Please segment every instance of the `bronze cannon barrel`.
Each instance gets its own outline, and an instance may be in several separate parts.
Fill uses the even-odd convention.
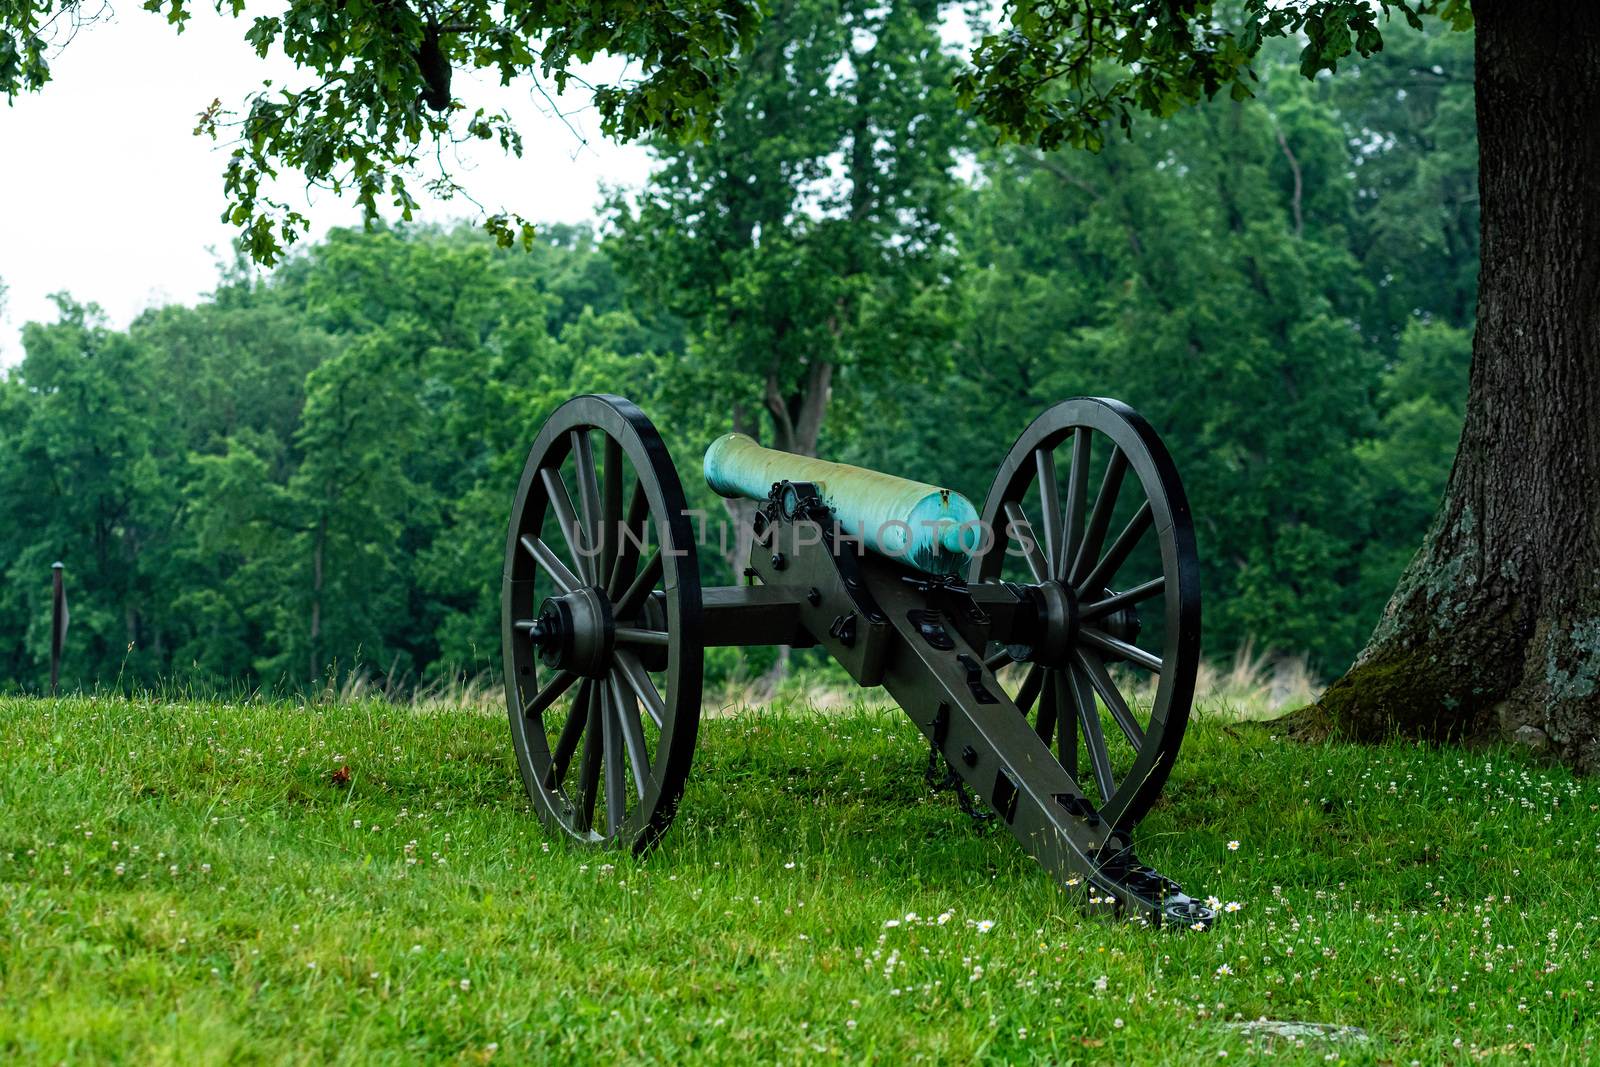
[[[924,573],[943,575],[960,573],[984,541],[978,513],[967,497],[951,490],[858,467],[765,448],[745,434],[730,433],[715,440],[705,454],[704,471],[708,485],[721,496],[766,501],[775,483],[804,482],[814,485],[823,503],[831,509],[840,530],[874,552],[901,561]]]

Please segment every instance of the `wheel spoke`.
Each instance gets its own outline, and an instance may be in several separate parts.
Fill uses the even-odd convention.
[[[1034,452],[1039,488],[1043,527],[1043,553],[1047,577],[1056,578],[1060,576],[1055,568],[1062,542],[1062,514],[1053,451],[1047,447],[1041,447]]]
[[[636,576],[632,583],[623,595],[615,601],[613,612],[614,618],[629,619],[637,616],[644,602],[662,575],[663,565],[662,549],[658,547]]]
[[[604,753],[604,783],[606,803],[607,838],[616,836],[626,814],[626,785],[623,766],[624,756],[619,713],[610,686],[601,685],[600,698],[603,710],[602,730]]]
[[[604,439],[603,455],[601,520],[599,534],[600,553],[598,559],[596,584],[609,588],[610,579],[617,556],[623,518],[622,507],[623,454],[621,442],[607,434]]]
[[[1114,719],[1137,753],[1144,743],[1144,733],[1135,716],[1107,671],[1102,660],[1097,656],[1077,647],[1074,651],[1075,660],[1110,711]]]
[[[1034,725],[1035,732],[1048,747],[1055,732],[1057,717],[1057,704],[1056,693],[1060,680],[1058,671],[1050,670],[1045,672],[1038,710]]]
[[[1079,614],[1080,623],[1093,621],[1144,601],[1163,592],[1165,587],[1165,578],[1156,578],[1104,599],[1081,606]]]
[[[1146,500],[1118,537],[1106,554],[1079,586],[1080,596],[1084,590],[1096,595],[1114,576],[1145,532],[1150,529],[1153,522],[1153,509],[1150,501]]]
[[[1028,671],[1019,689],[1014,702],[1020,710],[1026,714],[1031,708],[1034,701],[1038,696],[1043,680],[1043,670],[1036,663],[1029,666]]]
[[[601,517],[601,504],[591,440],[587,428],[572,431],[572,448],[577,474],[579,499],[584,535],[583,544],[573,546],[579,557],[579,565],[587,584],[595,584],[600,547],[599,528]]]
[[[1114,448],[1108,461],[1106,471],[1088,521],[1086,532],[1078,547],[1068,579],[1069,584],[1078,586],[1078,579],[1100,552],[1113,515],[1127,465],[1127,458],[1120,448]]]
[[[530,718],[539,716],[576,681],[577,675],[568,671],[560,671],[553,676],[546,685],[535,694],[523,708],[523,716]]]
[[[650,770],[650,764],[646,741],[636,702],[619,677],[619,672],[613,671],[608,677],[608,683],[611,688],[613,703],[617,712],[618,722],[635,786],[637,797],[642,800],[646,792],[646,783]]]
[[[581,832],[592,831],[604,745],[601,702],[593,685],[586,687],[587,700],[586,719],[576,801],[575,828]]]
[[[585,679],[580,686],[552,753],[551,762],[546,774],[545,789],[558,790],[564,782],[569,764],[587,725],[591,684],[590,680]]]
[[[1072,680],[1064,675],[1059,677],[1055,691],[1057,730],[1057,746],[1059,762],[1075,780],[1079,774],[1077,734],[1078,726],[1069,689]]]
[[[625,650],[618,650],[615,654],[615,662],[624,680],[642,704],[658,728],[664,728],[666,713],[665,704],[639,659],[632,653]]]
[[[619,531],[619,542],[617,555],[606,586],[606,595],[614,601],[623,589],[623,583],[631,581],[647,536],[645,521],[648,517],[648,501],[642,479],[636,479],[625,525]]]
[[[546,543],[539,539],[524,535],[519,539],[522,546],[565,592],[570,593],[583,586],[582,580],[569,569]]]
[[[1084,732],[1085,746],[1089,752],[1092,772],[1100,791],[1102,804],[1110,800],[1115,790],[1115,786],[1109,754],[1106,747],[1097,705],[1092,691],[1074,668],[1068,668],[1071,684],[1071,696]]]
[[[568,556],[582,569],[583,557],[580,552],[582,533],[566,484],[559,471],[543,467],[539,474],[568,550]]]
[[[1000,649],[985,659],[984,664],[985,668],[994,672],[1014,661],[1007,646],[1001,646]]]
[[[1033,530],[1019,503],[1012,501],[1006,501],[1004,508],[1008,521],[1006,533],[1022,547],[1026,562],[1035,582],[1041,584],[1049,580],[1048,567],[1035,539]]]
[[[1136,646],[1121,640],[1092,627],[1083,626],[1078,631],[1081,640],[1106,652],[1112,653],[1158,674],[1163,670],[1163,661],[1158,657]]]
[[[1056,565],[1058,576],[1064,579],[1068,577],[1082,539],[1086,506],[1092,442],[1092,431],[1087,427],[1077,427],[1074,432],[1074,441],[1069,470],[1061,555]]]
[[[640,645],[664,647],[670,645],[670,634],[666,631],[619,626],[614,629],[614,636],[617,644],[626,645]]]

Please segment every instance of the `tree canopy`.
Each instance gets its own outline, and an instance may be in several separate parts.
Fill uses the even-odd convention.
[[[466,191],[444,163],[442,149],[459,140],[487,141],[520,156],[522,137],[509,113],[469,107],[452,93],[452,70],[484,70],[506,83],[521,77],[546,79],[558,93],[577,83],[590,93],[608,137],[698,139],[730,116],[724,107],[740,70],[762,64],[758,30],[768,5],[758,0],[683,0],[621,4],[550,2],[292,0],[274,14],[250,16],[245,0],[218,0],[217,10],[248,22],[243,35],[260,57],[279,52],[306,75],[301,85],[265,87],[242,102],[217,100],[200,115],[196,130],[232,146],[223,179],[226,213],[253,260],[270,265],[304,232],[307,220],[274,186],[285,172],[297,172],[309,184],[352,195],[370,217],[412,218],[418,184],[443,197]],[[1393,10],[1417,27],[1430,11],[1458,29],[1472,25],[1468,0],[1322,0],[1289,6],[1258,0],[1221,4],[1211,0],[1076,0],[1066,3],[1019,0],[1006,6],[1003,27],[981,34],[964,69],[947,71],[962,103],[1004,135],[1042,146],[1101,147],[1139,111],[1161,118],[1225,90],[1237,101],[1256,92],[1260,49],[1269,38],[1303,38],[1299,67],[1307,76],[1383,48],[1380,20]],[[0,0],[0,94],[40,91],[50,80],[49,52],[78,26],[104,13],[77,0]],[[629,60],[634,74],[595,86],[578,69],[601,55]],[[531,224],[521,215],[496,214],[484,223],[503,244],[531,240]],[[165,17],[179,32],[191,15],[189,0],[144,0],[144,9]],[[943,5],[923,3],[935,17]]]

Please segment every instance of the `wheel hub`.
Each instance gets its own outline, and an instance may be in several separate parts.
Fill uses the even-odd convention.
[[[1078,625],[1078,610],[1077,599],[1070,587],[1059,581],[1053,580],[1023,588],[1034,607],[1031,643],[1008,646],[1012,659],[1049,666],[1060,666],[1068,661]]]
[[[1081,621],[1081,601],[1070,585],[1058,579],[1023,588],[1035,607],[1031,642],[1007,646],[1014,661],[1036,663],[1049,667],[1065,666],[1070,662],[1080,625],[1089,625],[1122,641],[1134,644],[1142,628],[1138,609],[1131,605],[1086,624]],[[1100,597],[1089,597],[1090,601],[1113,595],[1111,589],[1101,590]],[[1117,658],[1101,651],[1102,658]]]
[[[560,596],[547,598],[541,606],[539,616],[530,630],[530,636],[538,649],[540,661],[551,670],[564,670],[592,678],[604,677],[611,660],[615,634],[615,624],[609,600],[596,588],[588,587]]]
[[[1136,644],[1142,629],[1142,621],[1137,606],[1129,605],[1099,619],[1095,624],[1099,629],[1113,637],[1130,644]],[[1099,598],[1110,598],[1114,593],[1109,589],[1104,589],[1099,592]]]

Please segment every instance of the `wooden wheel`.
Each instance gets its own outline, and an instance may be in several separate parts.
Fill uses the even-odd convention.
[[[701,595],[695,548],[682,486],[658,433],[636,405],[618,396],[588,395],[571,399],[550,415],[529,453],[509,522],[502,590],[502,628],[507,700],[514,751],[527,791],[546,825],[586,844],[648,849],[670,825],[688,773],[697,733],[702,686]]]
[[[988,536],[968,575],[975,582],[1015,581],[1035,604],[1038,636],[1030,645],[990,646],[988,664],[1015,682],[1015,701],[1098,806],[1101,817],[1114,828],[1131,829],[1156,800],[1178,753],[1193,697],[1200,645],[1200,586],[1194,531],[1186,496],[1169,454],[1150,425],[1128,406],[1108,399],[1078,398],[1057,404],[1038,417],[1017,439],[991,486],[982,514]]]

